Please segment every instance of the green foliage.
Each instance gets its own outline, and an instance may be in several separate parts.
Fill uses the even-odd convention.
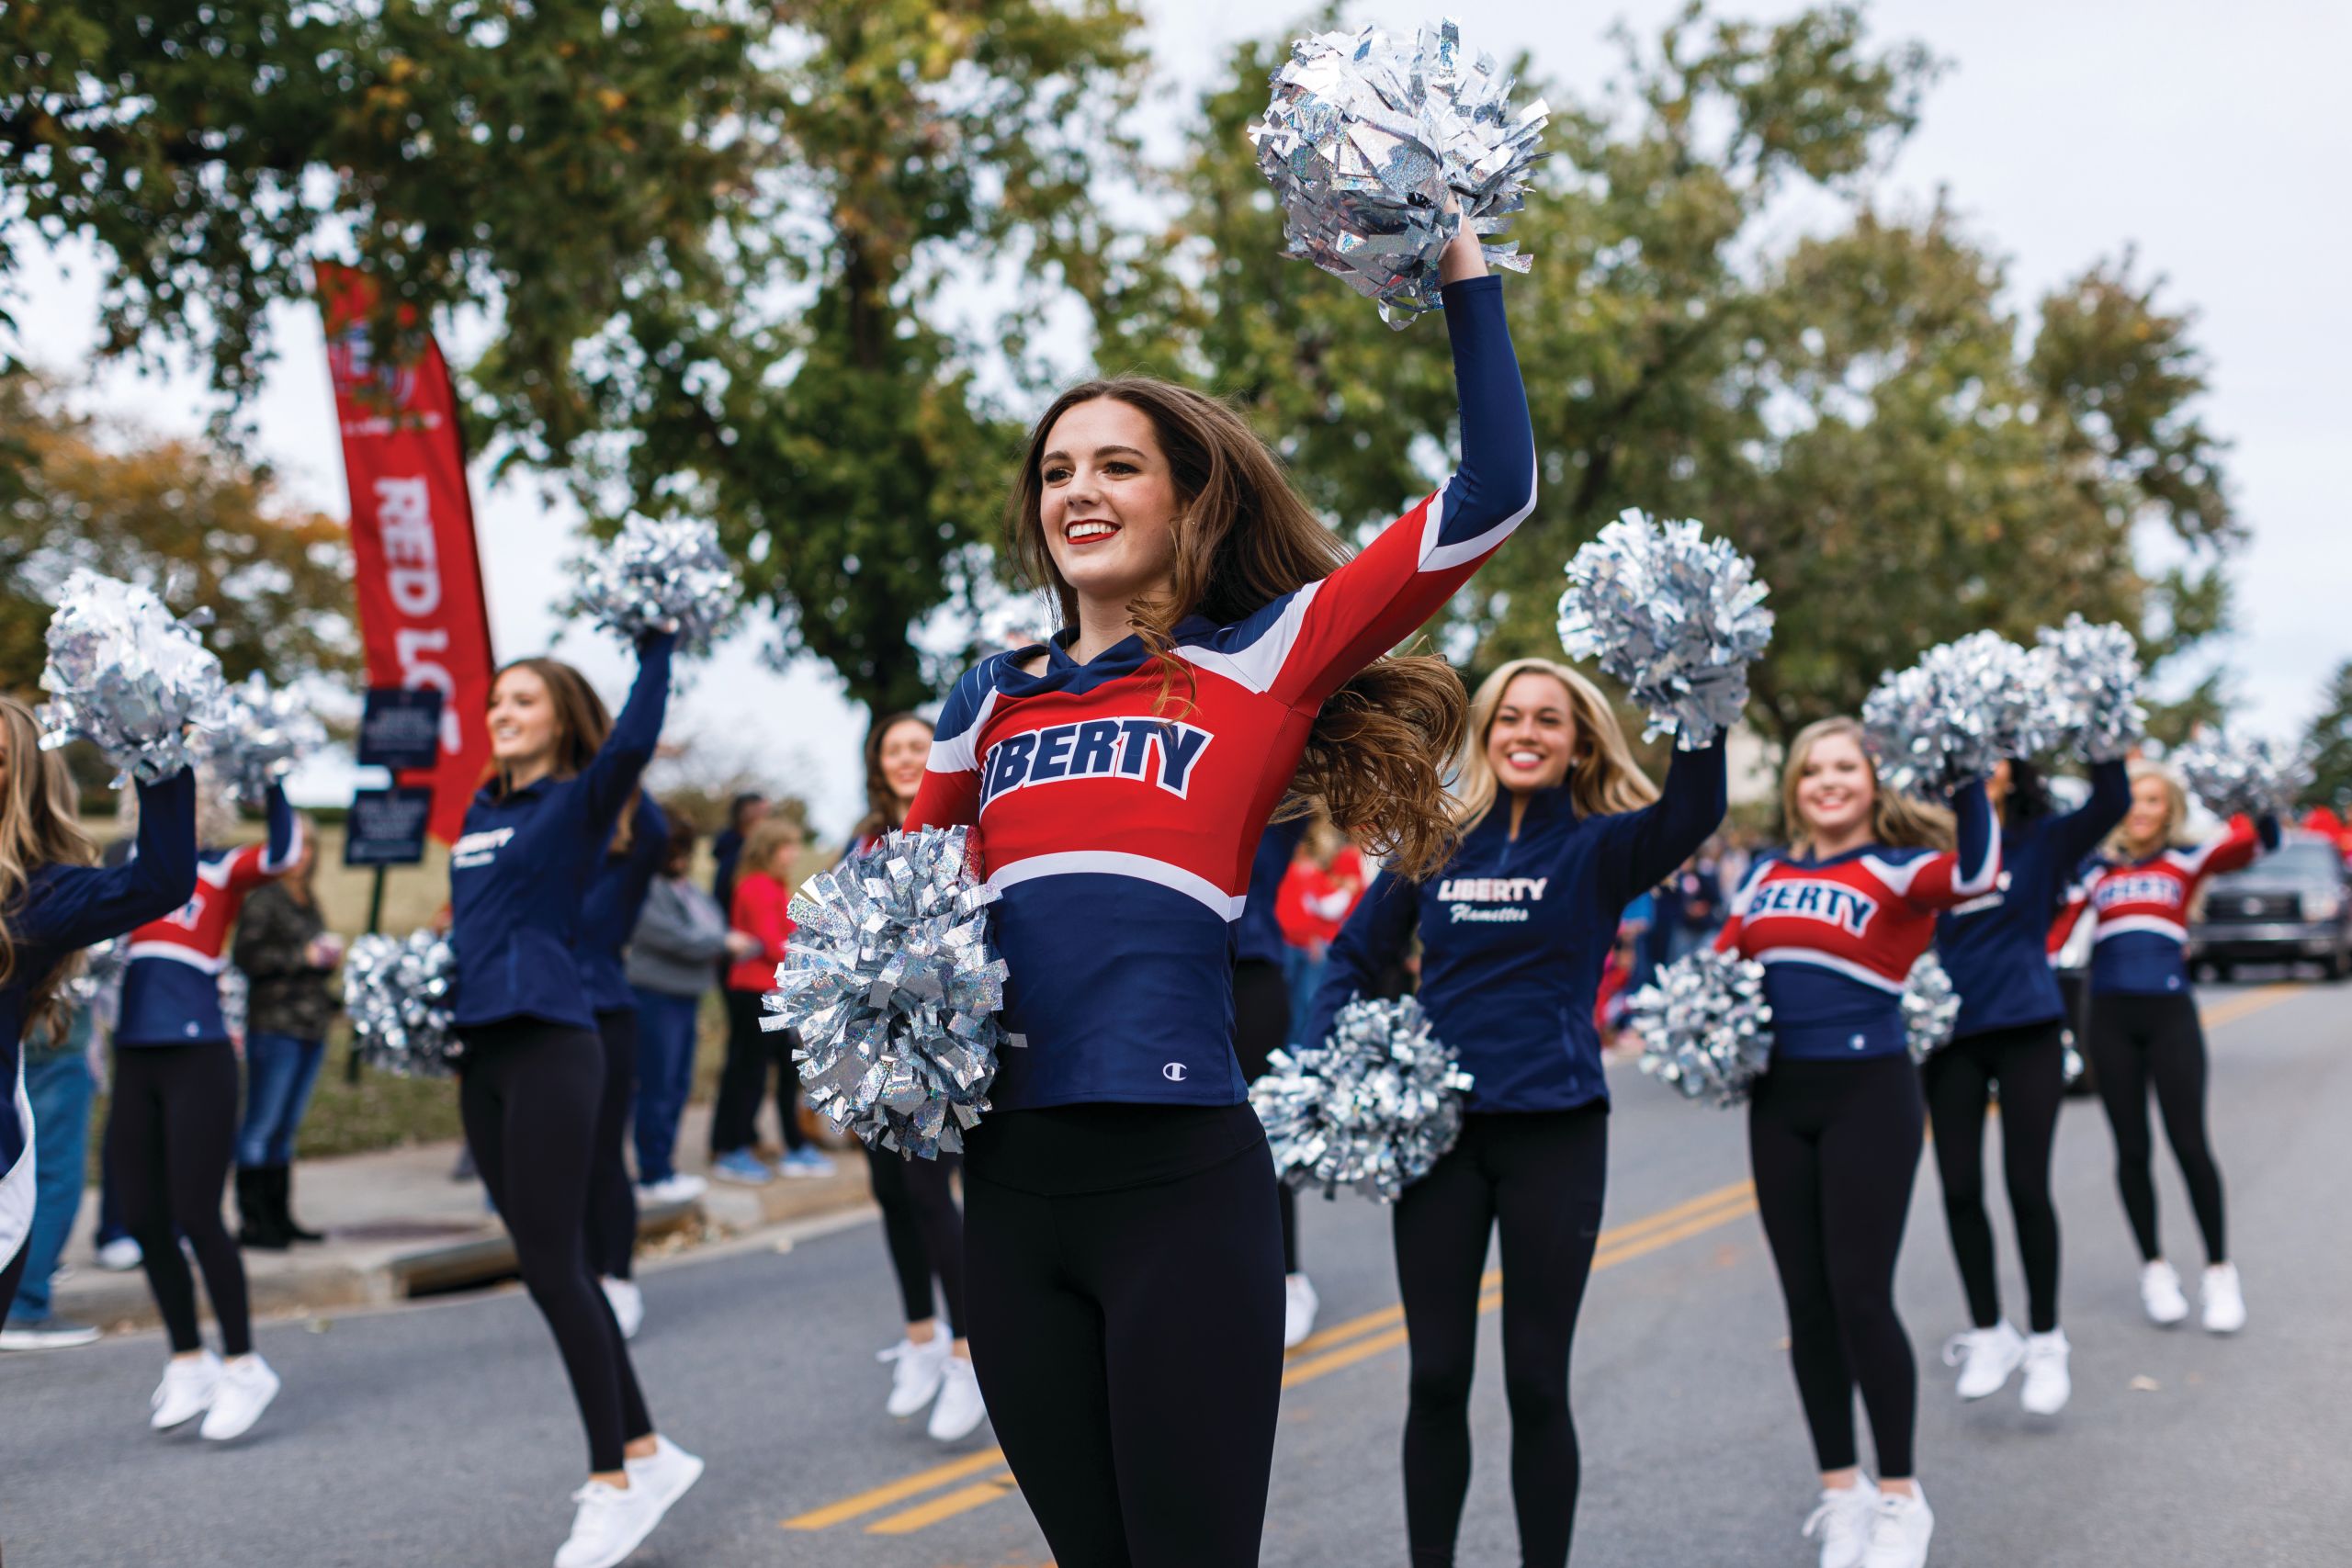
[[[2339,665],[2325,686],[2323,710],[2312,719],[2305,739],[2315,753],[2315,779],[2305,804],[2332,806],[2341,811],[2352,807],[2352,659]]]

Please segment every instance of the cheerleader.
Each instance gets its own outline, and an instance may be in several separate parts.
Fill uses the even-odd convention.
[[[1917,1568],[1925,1562],[1934,1520],[1915,1477],[1912,1455],[1917,1376],[1910,1343],[1894,1304],[1894,1274],[1923,1141],[1924,1113],[1918,1076],[1910,1060],[1899,1001],[1909,970],[1932,942],[1936,917],[1996,887],[2002,851],[1985,789],[1973,784],[1957,793],[1957,848],[1951,817],[1881,786],[1860,725],[1841,716],[1809,725],[1792,743],[1782,779],[1782,810],[1793,840],[1789,852],[1758,859],[1743,884],[1717,946],[1764,963],[1774,1040],[1771,1060],[1749,1099],[1751,1163],[1757,1201],[1787,1305],[1792,1367],[1822,1474],[1819,1504],[1804,1529],[1822,1538],[1821,1568]],[[1876,1486],[1859,1471],[1852,1404],[1858,1387],[1871,1421],[1880,1468]]]
[[[1454,1047],[1474,1080],[1459,1141],[1424,1177],[1404,1190],[1393,1212],[1396,1262],[1411,1358],[1403,1461],[1409,1557],[1416,1568],[1450,1568],[1471,1472],[1469,1408],[1483,1273],[1491,1235],[1501,1234],[1503,1356],[1512,1431],[1511,1474],[1522,1562],[1530,1568],[1563,1568],[1569,1557],[1580,1461],[1567,1393],[1571,1346],[1603,1211],[1609,1100],[1594,1011],[1600,973],[1624,906],[1693,854],[1724,817],[1728,794],[1724,744],[1675,754],[1663,797],[1637,768],[1609,704],[1587,679],[1561,664],[1528,658],[1498,668],[1474,695],[1457,785],[1460,847],[1431,880],[1378,877],[1334,944],[1309,1039],[1324,1038],[1337,1010],[1404,954],[1416,934],[1421,945],[1420,1000],[1436,1038]]]
[[[929,1436],[944,1443],[969,1436],[986,1416],[986,1405],[972,1367],[966,1330],[963,1280],[963,1219],[952,1185],[958,1156],[944,1151],[934,1159],[908,1159],[897,1152],[865,1147],[873,1195],[882,1213],[887,1248],[899,1288],[906,1329],[898,1345],[878,1354],[894,1371],[886,1409],[894,1418],[908,1418],[930,1405]],[[922,782],[933,727],[912,714],[887,715],[871,728],[864,749],[868,811],[858,826],[846,856],[865,852],[902,824]],[[944,1332],[937,1319],[939,1303],[944,1305],[948,1326]]]
[[[508,664],[493,682],[488,716],[495,775],[472,802],[450,862],[451,942],[458,973],[451,1010],[459,1041],[460,1109],[469,1148],[514,1243],[521,1276],[558,1343],[586,1430],[592,1475],[579,1491],[573,1531],[554,1558],[556,1568],[610,1568],[632,1551],[702,1472],[703,1462],[653,1431],[616,1316],[583,1253],[591,1181],[605,1079],[605,1055],[577,953],[584,904],[599,862],[658,739],[667,698],[674,636],[663,633],[640,644],[640,669],[628,702],[607,733],[601,705],[576,669],[546,658]]]
[[[137,853],[119,868],[96,869],[96,849],[74,818],[75,790],[62,757],[40,750],[40,728],[28,706],[0,694],[0,1067],[12,1089],[8,1113],[0,1115],[0,1322],[5,1320],[25,1269],[35,1194],[32,1111],[23,1083],[21,1042],[28,1027],[41,1020],[62,1037],[66,1006],[61,992],[79,949],[123,934],[186,904],[197,886],[194,778],[186,770],[156,784],[140,784]],[[216,1224],[220,1174],[212,1187]]]
[[[1442,861],[1449,836],[1440,773],[1463,721],[1460,682],[1438,661],[1382,659],[1445,604],[1533,506],[1533,441],[1496,281],[1467,235],[1446,251],[1443,292],[1461,402],[1463,463],[1452,479],[1352,558],[1286,482],[1277,459],[1233,411],[1202,395],[1143,378],[1090,382],[1060,396],[1035,427],[1010,508],[1014,552],[1031,579],[1053,589],[1063,627],[1049,644],[991,656],[960,680],[944,706],[910,827],[978,823],[982,869],[1001,892],[996,933],[1011,974],[1005,1020],[1024,1043],[1002,1053],[989,1114],[967,1139],[967,1305],[976,1368],[1003,1450],[1059,1563],[1235,1568],[1257,1562],[1279,1396],[1284,1296],[1274,1173],[1234,1055],[1231,923],[1244,912],[1252,852],[1275,805],[1295,785],[1418,874]]]
[[[2117,1148],[2117,1179],[2128,1221],[2143,1258],[2141,1291],[2144,1311],[2158,1326],[2177,1325],[2189,1313],[2180,1279],[2160,1247],[2147,1102],[2152,1087],[2189,1196],[2208,1258],[2201,1291],[2202,1325],[2212,1334],[2235,1333],[2246,1320],[2241,1281],[2226,1250],[2222,1188],[2206,1129],[2207,1060],[2204,1039],[2184,959],[2188,914],[2206,878],[2246,864],[2281,840],[2278,818],[2235,819],[2223,833],[2197,845],[2184,842],[2187,798],[2173,774],[2149,762],[2131,765],[2131,808],[2098,862],[2088,870],[2083,893],[2097,919],[2091,967],[2090,1061]]]
[[[2116,760],[2093,766],[2091,795],[2078,809],[2056,816],[2037,768],[2024,760],[1999,763],[1986,785],[2001,824],[2002,874],[1995,890],[1939,916],[1936,945],[1962,1004],[1952,1041],[1926,1060],[1922,1072],[1949,1230],[1973,1327],[1946,1348],[1946,1362],[1959,1365],[1958,1393],[1967,1401],[1991,1396],[2023,1365],[2021,1404],[2032,1415],[2054,1415],[2070,1398],[2069,1345],[2058,1321],[2059,1227],[2050,1187],[2052,1150],[2064,1087],[2065,1006],[2047,956],[2046,935],[2073,871],[2122,818],[2131,795],[2125,764]],[[1992,1230],[1984,1204],[1984,1122],[1997,1084],[2004,1172],[2028,1289],[2030,1336],[2020,1336],[2000,1312]]]
[[[280,787],[266,793],[267,840],[235,848],[220,842],[235,826],[234,812],[216,797],[209,800],[195,891],[180,908],[133,931],[128,941],[103,1157],[119,1183],[126,1225],[141,1248],[143,1269],[173,1353],[150,1404],[152,1428],[165,1431],[201,1416],[203,1437],[224,1441],[248,1431],[276,1396],[280,1379],[253,1348],[247,1284],[237,1244],[222,1219],[221,1194],[234,1159],[240,1120],[238,1054],[220,1008],[220,983],[232,927],[248,893],[291,868],[300,854],[300,828]],[[204,1347],[183,1238],[196,1257],[221,1337],[221,1358]],[[258,1201],[249,1179],[239,1195],[247,1205]]]
[[[625,951],[654,878],[668,856],[668,822],[657,805],[640,790],[628,808],[590,882],[580,917],[580,943],[576,954],[602,1050],[604,1078],[598,1104],[584,1245],[589,1267],[595,1272],[625,1339],[634,1337],[644,1320],[643,1296],[633,1279],[633,1256],[638,1226],[638,1207],[624,1153],[637,1077],[639,1045],[637,998],[628,979]],[[598,732],[610,730],[600,700],[590,691]]]

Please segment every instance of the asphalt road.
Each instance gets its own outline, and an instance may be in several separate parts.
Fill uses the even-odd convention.
[[[1901,1296],[1925,1367],[1920,1474],[1940,1519],[1933,1563],[2096,1568],[2339,1564],[2352,1560],[2352,1340],[2345,1332],[2352,1292],[2352,1025],[2342,987],[2212,988],[2213,1117],[2252,1322],[2235,1340],[2148,1327],[2138,1314],[2133,1257],[2110,1179],[2111,1145],[2095,1103],[2069,1101],[2057,1151],[2075,1402],[2051,1423],[2025,1417],[2010,1393],[1962,1409],[1934,1352],[1964,1320],[1931,1172],[1923,1174],[1902,1268]],[[258,1337],[287,1389],[254,1438],[226,1449],[145,1430],[146,1398],[164,1355],[155,1336],[0,1360],[0,1547],[10,1568],[544,1564],[564,1531],[584,1455],[559,1366],[528,1301],[511,1292],[318,1322],[264,1325]],[[650,1317],[636,1350],[657,1419],[711,1469],[633,1562],[654,1568],[798,1564],[847,1568],[1035,1568],[1047,1554],[985,1435],[947,1450],[881,1412],[894,1302],[876,1228],[864,1221],[826,1235],[685,1260],[646,1276]],[[1608,1224],[1574,1368],[1586,1466],[1576,1562],[1582,1565],[1809,1564],[1797,1529],[1812,1499],[1811,1461],[1784,1358],[1781,1305],[1747,1195],[1741,1118],[1686,1104],[1630,1071],[1618,1077]],[[1383,1214],[1359,1199],[1306,1204],[1306,1260],[1326,1301],[1322,1333],[1292,1359],[1263,1562],[1283,1568],[1358,1568],[1404,1560],[1396,1454],[1406,1371]],[[1478,1457],[1460,1559],[1466,1565],[1516,1562],[1505,1472],[1507,1427],[1491,1314],[1474,1416]],[[2184,1195],[2168,1167],[2161,1175],[2166,1233],[2184,1264],[2199,1261]],[[2004,1210],[1996,1204],[2009,1301],[2022,1308]]]

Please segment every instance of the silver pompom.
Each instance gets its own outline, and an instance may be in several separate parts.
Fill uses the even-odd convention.
[[[1702,947],[1658,969],[1652,981],[1627,999],[1627,1022],[1644,1041],[1639,1068],[1675,1088],[1686,1100],[1710,1098],[1725,1108],[1744,1101],[1770,1063],[1772,1046],[1771,1010],[1764,997],[1764,965],[1732,953]]]
[[[1707,537],[1698,522],[1655,523],[1639,511],[1628,510],[1577,551],[1566,569],[1569,586],[1558,603],[1558,632],[1570,657],[1594,660],[1650,715],[1645,738],[1674,733],[1681,750],[1701,750],[1737,723],[1748,702],[1747,667],[1770,643],[1775,615],[1763,603],[1769,590],[1755,579],[1753,562],[1723,539]]]
[[[64,983],[65,993],[77,1007],[94,1008],[102,997],[119,986],[128,964],[127,936],[97,942],[83,951],[82,963]]]
[[[2069,1028],[2063,1035],[2062,1074],[2064,1085],[2070,1088],[2081,1080],[2086,1071],[2086,1063],[2077,1046],[2073,1031]]]
[[[1328,1199],[1344,1185],[1385,1203],[1427,1172],[1455,1143],[1462,1125],[1463,1098],[1474,1081],[1458,1065],[1455,1052],[1433,1038],[1427,1015],[1414,998],[1350,1001],[1336,1015],[1331,1034],[1321,1046],[1271,1053],[1269,1072],[1250,1087],[1250,1102],[1266,1128],[1275,1166],[1282,1179],[1294,1186],[1320,1185]]]
[[[2063,739],[2091,761],[2111,761],[2127,756],[2143,739],[2147,715],[2137,700],[2142,671],[2135,640],[2120,625],[2090,623],[2076,613],[2057,628],[2042,628],[2037,635],[2039,648],[2048,658],[2048,675],[2054,695]]]
[[[1946,792],[1964,783],[1988,776],[2002,759],[2033,756],[2052,747],[2062,728],[2046,655],[2029,652],[1988,630],[1929,649],[1912,668],[1885,676],[1864,701],[1861,716],[1894,786],[1901,790]]]
[[[344,971],[345,1007],[351,1019],[355,1048],[368,1064],[397,1076],[438,1077],[452,1071],[462,1046],[451,1027],[450,1005],[456,980],[455,956],[444,935],[422,928],[403,939],[374,933],[360,936],[351,943]]]
[[[682,652],[702,655],[730,625],[741,607],[742,587],[712,524],[690,519],[657,520],[632,515],[614,539],[574,560],[575,584],[560,613],[613,630],[631,645],[650,633],[674,626]]]
[[[2203,728],[2187,743],[2172,752],[2169,759],[2198,799],[2220,817],[2291,816],[2298,799],[2311,788],[2314,777],[2313,756],[2308,746]]]
[[[227,689],[222,728],[204,737],[203,753],[207,765],[238,798],[258,806],[271,784],[280,782],[300,761],[323,748],[328,738],[324,725],[291,689],[272,689],[259,673]]]
[[[92,741],[119,771],[115,783],[158,782],[192,764],[200,753],[201,741],[188,730],[216,728],[223,723],[226,688],[218,658],[201,644],[194,619],[175,618],[156,594],[143,588],[80,568],[68,578],[47,631],[48,658],[40,683],[51,696],[40,709],[44,750],[58,748],[79,737]]]
[[[1008,971],[990,942],[987,908],[999,897],[972,869],[967,828],[891,832],[874,849],[804,883],[788,908],[795,928],[761,1027],[798,1031],[796,1062],[812,1108],[875,1147],[928,1158],[962,1149],[962,1136],[987,1110],[1001,1046],[1024,1043],[1000,1021]]]
[[[1526,185],[1549,111],[1540,98],[1514,114],[1508,102],[1514,81],[1486,53],[1465,62],[1457,22],[1450,18],[1420,28],[1409,46],[1370,26],[1356,33],[1330,32],[1298,39],[1288,61],[1272,75],[1272,96],[1262,118],[1248,128],[1259,162],[1285,209],[1286,254],[1310,261],[1377,303],[1383,320],[1399,329],[1416,315],[1441,309],[1439,262],[1443,249],[1467,226],[1483,240],[1507,231],[1510,215],[1523,209]],[[1531,263],[1510,243],[1482,244],[1488,265],[1525,272]]]
[[[1951,1041],[1962,1002],[1943,965],[1932,952],[1921,954],[1907,976],[1900,1005],[1909,1052],[1915,1062],[1922,1061]]]

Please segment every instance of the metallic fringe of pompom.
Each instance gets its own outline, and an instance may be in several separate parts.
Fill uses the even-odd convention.
[[[1909,1052],[1915,1061],[1922,1061],[1951,1041],[1962,1002],[1943,965],[1931,951],[1917,960],[1906,979],[1900,1004]]]
[[[451,1027],[451,1001],[457,978],[454,953],[444,935],[422,928],[403,939],[370,932],[352,942],[344,970],[345,1008],[352,1021],[354,1046],[369,1065],[396,1076],[439,1077],[450,1073],[462,1048]]]
[[[1434,1040],[1419,1003],[1410,997],[1395,999],[1359,999],[1340,1008],[1325,1044],[1270,1054],[1270,1071],[1250,1087],[1250,1102],[1265,1125],[1277,1172],[1293,1186],[1321,1185],[1328,1199],[1347,1185],[1381,1202],[1393,1202],[1403,1189],[1424,1175],[1451,1148],[1461,1132],[1464,1095],[1472,1086],[1472,1077],[1458,1066],[1455,1052]]]
[[[2205,728],[2171,754],[2170,759],[2190,790],[2208,808],[2223,817],[2274,815],[2290,817],[2300,797],[2312,786],[2315,758],[2308,745]]]
[[[90,739],[118,771],[117,788],[132,779],[153,784],[198,761],[204,741],[189,730],[217,729],[226,722],[227,690],[218,659],[203,647],[197,629],[204,615],[178,618],[149,590],[81,568],[68,578],[47,631],[48,658],[40,683],[51,696],[40,709],[43,750],[59,748],[77,737]]]
[[[572,564],[577,580],[560,612],[612,630],[632,644],[656,630],[674,625],[684,653],[706,653],[741,611],[742,593],[740,581],[710,523],[688,519],[656,520],[633,515],[611,542],[588,552]]]
[[[324,725],[291,690],[273,690],[258,672],[228,688],[221,728],[204,737],[204,761],[237,797],[257,805],[272,784],[278,782],[305,758],[323,748],[328,739]]]
[[[1772,1048],[1771,1010],[1764,998],[1764,965],[1731,953],[1702,947],[1657,970],[1653,980],[1628,998],[1628,1023],[1643,1038],[1641,1070],[1675,1088],[1686,1099],[1712,1098],[1722,1107],[1746,1100],[1757,1077],[1769,1066]]]

